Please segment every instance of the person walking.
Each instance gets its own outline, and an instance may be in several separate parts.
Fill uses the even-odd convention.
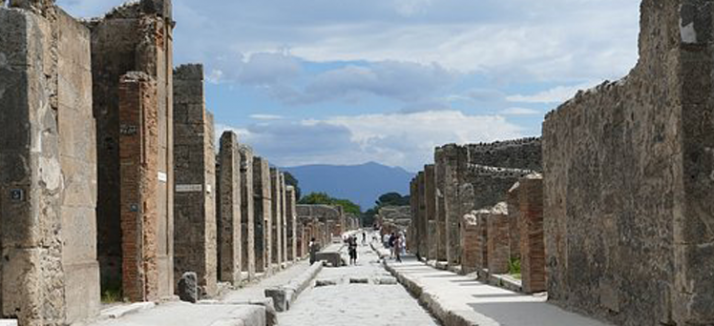
[[[348,240],[348,244],[350,260],[350,265],[356,265],[357,261],[357,238],[354,236]]]
[[[389,239],[390,257],[390,258],[394,258],[395,256],[395,243],[394,243],[397,237],[397,235],[393,232],[392,232]]]
[[[394,251],[396,259],[396,261],[400,263],[402,262],[401,258],[403,245],[403,239],[401,236],[401,234],[397,234],[395,237],[394,244]]]
[[[317,243],[315,238],[313,237],[310,242],[309,245],[309,255],[310,265],[313,265],[316,261],[316,255],[319,250],[319,246]]]

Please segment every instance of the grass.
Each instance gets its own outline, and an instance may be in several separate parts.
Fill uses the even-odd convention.
[[[104,304],[109,304],[123,302],[123,297],[122,288],[120,284],[107,284],[102,288],[101,302]]]
[[[521,264],[520,259],[512,258],[511,258],[509,262],[509,274],[513,277],[519,280],[521,279]]]

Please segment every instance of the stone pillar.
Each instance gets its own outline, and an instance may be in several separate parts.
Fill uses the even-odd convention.
[[[523,223],[520,207],[520,189],[521,187],[520,182],[516,182],[507,193],[507,198],[506,200],[509,218],[511,224],[510,231],[510,253],[511,259],[521,260],[522,265],[521,250],[521,238],[522,232],[521,228]]]
[[[242,185],[241,174],[242,164],[237,134],[229,131],[223,134],[220,141],[219,163],[220,169],[217,183],[218,187],[217,205],[218,209],[217,225],[218,231],[218,249],[219,281],[231,283],[235,285],[239,284],[241,280],[242,262],[242,229],[241,222],[242,198],[241,189]]]
[[[546,291],[546,266],[544,240],[543,217],[543,179],[541,175],[537,174],[532,174],[521,180],[519,190],[519,204],[518,208],[521,213],[519,216],[519,221],[520,241],[519,246],[521,253],[521,265],[522,285],[524,293],[533,293]]]
[[[451,144],[437,149],[436,156],[438,165],[443,165],[443,179],[444,191],[443,195],[444,199],[442,207],[445,211],[446,245],[447,262],[451,265],[459,265],[461,256],[460,237],[460,222],[463,215],[460,208],[461,204],[459,200],[460,196],[458,191],[464,176],[467,160],[467,152],[466,148]]]
[[[242,271],[247,274],[247,278],[251,280],[255,278],[256,269],[254,215],[255,211],[254,204],[254,196],[255,192],[253,183],[254,179],[253,167],[254,165],[254,157],[252,149],[246,145],[241,145],[239,151],[241,158],[240,174],[241,186],[241,232],[242,246],[241,251]]]
[[[407,250],[412,253],[418,255],[419,239],[420,239],[418,226],[419,222],[419,201],[418,203],[419,196],[417,182],[415,177],[410,183],[410,201],[411,221],[410,225],[408,229],[407,244]],[[385,228],[385,224],[383,221],[382,225],[383,231]]]
[[[0,266],[0,316],[19,319],[20,325],[63,325],[96,315],[100,307],[99,270],[96,253],[96,182],[95,121],[92,114],[92,92],[89,30],[50,3],[44,12],[0,7],[0,58],[0,124],[0,240],[3,256]]]
[[[300,235],[298,231],[296,205],[296,192],[294,186],[286,186],[286,219],[287,225],[286,229],[287,239],[287,260],[293,262],[298,260],[298,241]]]
[[[268,273],[271,269],[272,256],[271,247],[272,239],[271,235],[272,227],[271,173],[268,161],[260,157],[254,157],[253,168],[254,180],[253,184],[254,188],[254,229],[255,241],[254,245],[255,251],[255,264],[256,272],[263,273]]]
[[[426,229],[427,227],[427,238],[428,240],[426,257],[430,260],[437,260],[437,250],[439,241],[438,237],[437,228],[436,203],[437,197],[436,198],[435,177],[435,165],[426,165],[424,172],[425,206],[425,212],[427,220]]]
[[[435,209],[436,231],[436,239],[435,243],[436,255],[435,259],[438,261],[443,262],[447,261],[446,249],[447,245],[446,240],[446,214],[444,193],[445,189],[445,165],[443,159],[443,152],[438,150],[435,153],[434,177],[435,181]]]
[[[461,245],[464,249],[462,252],[462,270],[464,274],[476,272],[480,272],[488,266],[488,252],[487,248],[488,232],[487,223],[490,210],[483,210],[473,211],[465,215],[461,225],[461,232],[462,234]]]
[[[271,208],[272,225],[271,234],[271,252],[272,258],[271,263],[279,268],[279,267],[282,262],[282,224],[283,226],[282,217],[282,210],[283,212],[281,195],[282,191],[281,182],[280,171],[274,168],[270,168],[271,180],[271,199],[272,197]]]
[[[281,218],[281,233],[282,237],[281,244],[281,263],[284,263],[288,261],[288,222],[289,224],[287,213],[287,192],[284,173],[280,173],[280,182]]]
[[[488,248],[488,269],[490,274],[504,274],[509,272],[510,245],[509,234],[510,225],[508,216],[507,203],[500,203],[492,208],[487,222]]]
[[[199,65],[182,65],[174,71],[174,123],[175,203],[174,208],[176,235],[174,239],[175,253],[175,279],[179,280],[185,272],[196,272],[203,294],[210,297],[216,294],[217,286],[217,229],[215,209],[215,158],[212,116],[205,109],[205,100],[203,90],[203,67]]]
[[[156,229],[153,240],[157,247],[158,290],[160,298],[174,294],[173,241],[174,235],[173,198],[174,193],[173,130],[173,82],[171,1],[167,0],[148,6],[149,0],[144,0],[115,9],[111,15],[85,23],[91,30],[91,47],[93,102],[93,112],[96,119],[96,151],[98,160],[97,251],[101,269],[102,291],[119,291],[122,287],[122,270],[129,267],[123,266],[123,248],[141,244],[136,242],[141,237],[123,237],[122,225],[122,204],[121,195],[124,182],[142,184],[142,180],[126,180],[121,177],[120,144],[121,133],[132,131],[120,125],[120,109],[119,84],[123,76],[131,71],[144,72],[156,82],[156,104],[158,136],[157,175],[158,184],[155,191]]]
[[[418,254],[421,259],[426,259],[428,252],[428,242],[429,242],[427,229],[428,227],[428,218],[426,215],[426,202],[425,179],[425,173],[422,171],[418,173],[417,179],[418,209],[419,210],[417,227],[418,231],[417,233],[419,237],[418,249]]]
[[[144,73],[135,72],[123,76],[119,85],[119,116],[122,129],[119,140],[121,190],[121,218],[123,266],[122,281],[123,297],[133,301],[154,301],[160,298],[159,288],[158,253],[157,233],[158,229],[157,190],[159,186],[158,173],[159,142],[157,102],[157,84],[152,78]]]

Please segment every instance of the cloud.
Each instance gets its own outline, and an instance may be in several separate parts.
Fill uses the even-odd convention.
[[[280,115],[262,114],[252,114],[254,115],[250,115],[251,120],[252,119],[259,120],[280,120],[284,119],[284,117]]]
[[[417,170],[426,162],[432,161],[434,147],[449,143],[464,143],[485,142],[522,137],[523,130],[500,116],[467,115],[459,111],[431,111],[402,114],[369,114],[350,116],[337,116],[320,119],[307,119],[295,122],[280,121],[254,125],[238,130],[243,140],[254,147],[260,155],[267,157],[279,166],[292,166],[318,163],[335,164],[356,164],[374,161],[393,166],[401,166],[411,170]]]
[[[509,108],[502,111],[501,110],[501,114],[505,115],[516,116],[522,116],[535,115],[542,114],[544,113],[538,110],[526,108]]]
[[[293,56],[288,52],[261,52],[246,56],[241,53],[234,53],[233,55],[225,57],[219,57],[213,64],[213,68],[209,76],[209,80],[215,83],[228,82],[233,82],[248,85],[262,87],[268,87],[275,84],[284,82],[299,76],[302,72],[302,68],[298,58]]]
[[[400,15],[408,17],[416,15],[424,12],[428,6],[432,5],[432,0],[394,0],[394,5],[396,10]]]
[[[522,103],[562,103],[573,97],[579,90],[588,89],[599,83],[595,82],[589,82],[573,86],[558,86],[545,91],[530,95],[512,95],[507,97],[507,100],[511,102]]]

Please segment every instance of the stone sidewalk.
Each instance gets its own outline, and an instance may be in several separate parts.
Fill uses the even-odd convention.
[[[418,297],[419,301],[446,326],[463,325],[495,326],[499,325],[518,326],[553,326],[557,325],[580,326],[610,326],[608,324],[572,313],[547,303],[546,295],[525,295],[485,284],[466,276],[461,276],[451,272],[437,269],[416,260],[412,255],[403,258],[402,264],[388,258],[384,262],[388,270],[413,294]],[[380,249],[380,256],[384,255],[384,249]]]

